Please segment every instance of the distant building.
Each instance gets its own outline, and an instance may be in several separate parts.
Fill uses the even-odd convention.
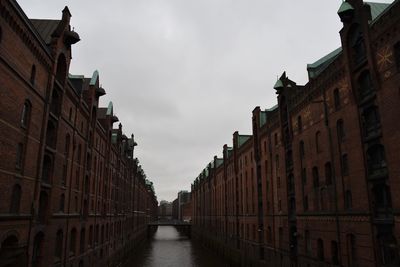
[[[178,204],[178,220],[183,220],[182,208],[184,204],[190,202],[190,192],[184,190],[179,192],[178,193],[178,198],[177,196]]]
[[[172,218],[172,203],[168,202],[169,201],[162,200],[161,202],[160,200],[159,211],[159,219],[162,220],[171,220]]]

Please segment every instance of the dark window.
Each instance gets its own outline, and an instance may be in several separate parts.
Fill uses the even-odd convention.
[[[281,227],[279,227],[279,248],[282,249],[283,247],[283,228]]]
[[[321,152],[321,142],[320,144],[321,140],[320,141],[321,137],[321,133],[318,131],[315,136],[315,140],[316,150],[317,153]]]
[[[297,120],[298,131],[301,132],[303,127],[302,122],[302,118],[303,117],[299,116],[298,115]]]
[[[17,184],[15,185],[14,185],[11,196],[10,211],[11,214],[18,214],[20,210],[21,194],[21,186]]]
[[[300,141],[299,147],[300,155],[301,158],[304,158],[305,154],[304,141]]]
[[[72,108],[70,108],[69,111],[69,121],[73,120],[72,119]]]
[[[311,240],[310,233],[307,229],[305,232],[305,249],[306,255],[310,255],[312,251]]]
[[[63,85],[65,81],[67,74],[67,64],[65,56],[62,54],[60,54],[57,61],[56,79],[61,85]]]
[[[42,191],[40,192],[39,203],[38,218],[40,223],[45,223],[47,218],[48,202],[48,195],[46,192]]]
[[[89,247],[92,247],[93,245],[93,228],[92,224],[89,228]]]
[[[80,238],[80,254],[83,254],[85,250],[85,228],[83,228],[81,229]]]
[[[59,259],[59,261],[62,257],[63,238],[63,232],[62,230],[58,230],[56,236],[55,253],[55,257]]]
[[[369,95],[369,94],[373,92],[373,87],[371,77],[369,71],[364,71],[360,76],[358,79],[359,93],[360,98],[362,99]]]
[[[30,81],[31,85],[34,85],[35,84],[36,74],[36,66],[34,65],[32,65],[31,72]]]
[[[274,137],[275,145],[278,145],[278,134],[276,133],[275,132]]]
[[[62,194],[60,196],[59,210],[60,212],[64,212],[65,206],[65,196],[66,195]]]
[[[293,174],[290,174],[288,177],[288,189],[289,193],[294,193],[295,189],[295,183]]]
[[[395,60],[398,72],[399,70],[400,72],[400,42],[397,42],[394,47],[394,52]]]
[[[276,155],[275,160],[276,174],[277,175],[278,175],[279,165],[279,157],[280,156]]]
[[[331,185],[332,183],[332,167],[330,162],[327,162],[325,165],[325,175],[326,183],[327,185]]]
[[[77,160],[80,165],[81,163],[81,144],[78,145],[77,156]]]
[[[63,168],[62,176],[61,185],[65,186],[66,184],[67,174],[68,166],[67,168],[67,163],[64,163]]]
[[[348,234],[346,239],[347,243],[347,254],[349,255],[348,258],[348,266],[356,266],[356,239],[354,235],[352,234]]]
[[[366,54],[364,40],[360,25],[356,24],[351,30],[349,34],[350,48],[351,53],[354,64],[357,65],[363,61],[366,57]]]
[[[338,141],[339,143],[343,142],[343,141],[345,137],[344,124],[342,119],[339,119],[337,122],[337,135]]]
[[[318,260],[323,261],[324,261],[324,246],[323,241],[322,239],[318,239],[317,242],[317,254]]]
[[[71,249],[69,250],[71,254],[75,255],[76,251],[76,238],[77,232],[75,228],[74,227],[71,231],[70,244],[69,248]]]
[[[345,206],[346,210],[351,210],[352,208],[352,194],[350,190],[347,190],[345,193]]]
[[[31,105],[29,101],[25,101],[24,105],[23,106],[21,117],[21,126],[25,128],[28,128],[30,119],[31,109]]]
[[[313,167],[312,171],[313,175],[313,184],[314,188],[320,187],[319,186],[319,174],[318,169],[317,167]]]
[[[51,182],[52,170],[52,166],[53,162],[51,156],[46,154],[44,157],[43,161],[42,178],[42,182],[46,183],[50,183]]]
[[[338,88],[337,87],[334,91],[334,106],[337,111],[340,107],[341,106],[340,93]]]
[[[20,169],[21,167],[22,169],[23,157],[24,151],[24,147],[22,143],[18,143],[17,147],[16,158],[16,168]]]
[[[342,156],[341,163],[341,167],[342,175],[348,175],[349,173],[348,156],[347,154],[343,154]]]
[[[52,93],[52,97],[51,101],[50,110],[55,116],[59,116],[61,105],[61,93],[57,90],[59,89],[54,88]]]
[[[69,154],[70,146],[70,136],[71,135],[67,134],[65,140],[65,149],[64,153],[67,158],[68,158]]]
[[[1,43],[3,35],[2,29],[0,26],[0,43]]]
[[[369,172],[372,173],[386,168],[387,164],[386,163],[385,154],[383,145],[379,144],[376,144],[372,146],[367,150],[367,159]]]
[[[397,242],[395,238],[392,234],[388,233],[384,233],[384,234],[379,235],[378,240],[379,238],[379,244],[381,251],[381,262],[383,266],[399,266],[399,262],[398,247]]]
[[[39,232],[35,237],[33,242],[32,259],[32,267],[38,267],[42,266],[42,257],[44,235],[42,232]]]
[[[338,265],[339,263],[339,256],[338,245],[336,241],[331,241],[331,248],[332,262],[334,265]]]
[[[309,207],[308,200],[308,196],[304,196],[303,205],[304,211],[308,211]]]
[[[307,177],[306,170],[307,169],[303,168],[301,174],[302,180],[302,184],[304,187],[307,183]]]
[[[54,149],[56,148],[56,140],[57,132],[56,127],[54,122],[50,121],[48,121],[46,136],[46,145]]]
[[[374,201],[375,211],[377,212],[384,211],[392,207],[390,192],[389,188],[385,183],[375,184],[372,190],[373,191]]]
[[[380,119],[378,111],[378,108],[375,106],[371,106],[373,107],[370,107],[363,112],[363,119],[364,129],[367,136],[368,136],[375,133],[379,130],[380,124]]]

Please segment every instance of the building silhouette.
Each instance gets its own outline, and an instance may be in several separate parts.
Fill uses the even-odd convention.
[[[152,184],[146,176],[134,154],[135,143],[133,135],[125,136],[121,124],[115,125],[118,121],[112,102],[106,107],[99,107],[99,98],[107,92],[99,84],[99,74],[96,70],[91,77],[69,74],[72,46],[80,40],[79,35],[70,26],[71,13],[66,6],[62,12],[62,20],[29,19],[15,0],[0,2],[0,148],[0,266],[107,266],[120,264],[139,241],[146,236],[147,222],[154,219],[157,213],[157,202]]]
[[[193,237],[199,238],[232,261],[247,266],[261,264],[275,266],[399,266],[399,227],[400,191],[399,176],[400,126],[398,120],[400,113],[399,85],[400,81],[400,1],[396,0],[392,4],[364,3],[360,0],[348,0],[341,4],[338,14],[343,24],[340,34],[342,46],[314,63],[307,66],[309,81],[304,85],[297,85],[284,72],[273,87],[276,91],[278,104],[270,109],[262,110],[258,107],[253,110],[252,125],[252,135],[244,135],[234,132],[232,146],[223,146],[223,157],[213,159],[195,180],[192,186],[193,215],[192,220]]]

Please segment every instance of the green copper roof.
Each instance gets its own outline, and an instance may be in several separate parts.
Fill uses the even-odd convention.
[[[239,135],[238,138],[238,147],[240,147],[247,141],[251,138],[251,135]]]
[[[90,81],[90,85],[95,85],[99,77],[99,72],[96,70],[95,70]]]
[[[371,8],[371,15],[372,21],[374,21],[391,5],[389,4],[383,3],[365,2],[365,4],[369,5]]]
[[[68,77],[71,79],[84,79],[84,75],[78,75],[68,74]]]
[[[261,111],[260,114],[259,120],[260,128],[264,125],[266,124],[267,120],[267,113],[265,111]]]
[[[222,165],[223,163],[223,159],[221,158],[217,158],[216,161],[216,167],[218,167]]]
[[[347,2],[343,2],[340,7],[338,11],[336,12],[339,14],[343,12],[345,12],[350,10],[354,10],[354,9],[351,5],[351,4]]]
[[[278,79],[274,86],[274,89],[282,89],[283,88],[283,84],[281,80],[279,79]]]
[[[332,63],[339,55],[342,51],[342,48],[340,47],[315,62],[311,64],[307,64],[307,69],[310,78],[315,78]]]
[[[107,110],[106,115],[108,115],[112,116],[113,114],[113,104],[110,100]]]

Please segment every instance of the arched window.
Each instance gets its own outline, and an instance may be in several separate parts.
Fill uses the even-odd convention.
[[[337,122],[337,135],[338,141],[339,143],[343,142],[343,141],[345,137],[344,124],[342,119],[339,119]]]
[[[59,210],[60,212],[64,212],[65,206],[65,196],[66,195],[62,194],[60,196]]]
[[[31,68],[31,72],[30,81],[31,85],[34,85],[35,84],[36,74],[36,66],[33,64]]]
[[[89,230],[89,247],[92,247],[93,245],[93,225],[90,225]]]
[[[315,142],[316,148],[316,152],[319,153],[321,152],[321,135],[320,131],[317,131],[315,135]]]
[[[313,184],[314,188],[320,187],[319,186],[319,174],[318,169],[317,167],[313,167],[312,171],[313,175]]]
[[[301,132],[303,128],[302,122],[302,118],[303,117],[299,116],[298,115],[297,120],[298,131]]]
[[[17,184],[15,185],[14,185],[11,196],[10,209],[10,213],[13,214],[19,214],[20,209],[21,195],[21,186]]]
[[[334,95],[334,104],[335,110],[338,110],[340,108],[341,104],[340,93],[338,88],[336,88],[333,93]]]
[[[326,183],[327,185],[331,185],[332,183],[332,167],[330,162],[327,162],[325,165],[325,175]]]
[[[307,183],[307,175],[306,170],[307,169],[303,168],[301,174],[302,181],[302,185],[305,186]]]
[[[58,230],[56,235],[55,252],[55,257],[61,260],[62,256],[63,240],[63,232],[60,228],[60,230]]]
[[[318,239],[317,242],[317,254],[318,260],[323,261],[324,261],[324,244],[322,239]]]
[[[31,105],[29,101],[27,100],[26,100],[23,106],[22,112],[21,115],[21,127],[26,128],[28,128],[30,120],[31,112]]]
[[[357,65],[363,61],[366,57],[366,53],[363,35],[360,25],[356,24],[358,25],[353,26],[349,33],[349,42],[351,54],[353,61],[354,65]]]
[[[0,266],[11,267],[18,266],[22,266],[21,258],[19,254],[18,256],[17,249],[19,248],[19,244],[17,236],[13,235],[9,235],[0,245]]]
[[[370,74],[368,70],[362,72],[359,77],[358,80],[359,93],[360,99],[362,99],[369,95],[369,94],[373,92],[373,87],[371,78]]]
[[[77,232],[75,228],[74,227],[71,231],[70,244],[69,249],[70,247],[70,253],[74,255],[75,255],[76,251],[76,238]]]

